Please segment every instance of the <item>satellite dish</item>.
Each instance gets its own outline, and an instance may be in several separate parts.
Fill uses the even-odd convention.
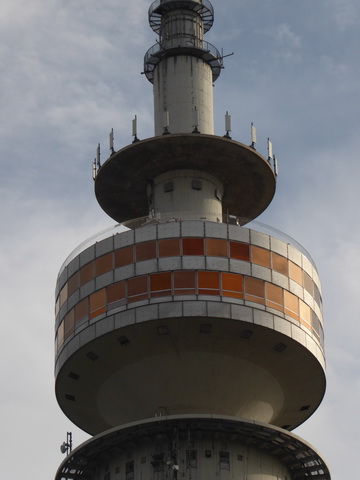
[[[66,442],[64,441],[60,448],[61,453],[66,454],[69,452],[71,453],[72,451],[72,434],[71,432],[67,432],[67,440]]]

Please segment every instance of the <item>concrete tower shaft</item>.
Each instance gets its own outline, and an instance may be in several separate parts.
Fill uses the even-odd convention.
[[[221,56],[215,47],[203,40],[204,31],[209,29],[212,23],[212,5],[208,2],[167,0],[154,2],[149,9],[150,26],[154,24],[154,15],[158,20],[155,30],[159,35],[159,42],[150,49],[145,56],[145,72],[148,78],[154,85],[154,101],[155,135],[161,135],[166,127],[171,133],[190,133],[195,129],[205,134],[213,134],[213,83],[220,74],[221,64]]]

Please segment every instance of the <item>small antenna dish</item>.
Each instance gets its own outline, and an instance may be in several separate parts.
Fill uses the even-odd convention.
[[[256,128],[253,123],[252,121],[251,124],[251,146],[255,151],[256,137]]]
[[[66,454],[64,453],[68,454],[72,452],[72,434],[71,432],[67,432],[67,438],[65,443],[64,441],[60,447],[60,449],[61,453]]]
[[[269,163],[272,160],[273,156],[273,148],[272,143],[268,137],[267,142],[268,158]]]

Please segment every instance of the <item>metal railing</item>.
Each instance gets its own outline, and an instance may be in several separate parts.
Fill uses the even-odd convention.
[[[161,60],[167,57],[179,55],[192,55],[202,59],[211,66],[213,77],[213,82],[217,79],[223,67],[222,56],[215,46],[204,40],[201,41],[201,46],[194,45],[189,42],[189,36],[183,35],[176,38],[176,45],[170,48],[166,48],[161,44],[157,43],[150,47],[144,57],[144,72],[147,78],[151,82],[153,82],[153,73],[156,66]]]
[[[161,30],[161,22],[162,14],[173,9],[187,9],[195,11],[199,14],[203,23],[204,32],[206,33],[212,27],[214,19],[214,10],[212,4],[207,0],[196,1],[194,0],[156,0],[150,5],[148,14],[150,27],[158,34]]]

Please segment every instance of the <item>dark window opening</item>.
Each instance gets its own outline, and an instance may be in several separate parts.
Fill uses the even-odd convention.
[[[197,190],[202,190],[202,184],[201,180],[193,179],[192,182],[192,189]]]
[[[186,453],[186,458],[187,468],[197,468],[197,451],[195,450],[187,450]]]
[[[222,469],[226,470],[230,470],[230,463],[229,452],[220,451],[219,454],[219,468]]]
[[[125,476],[126,480],[134,480],[134,461],[130,461],[126,463],[125,468]]]
[[[174,189],[174,183],[172,182],[168,182],[164,184],[164,191],[165,193],[170,192],[172,192]]]

